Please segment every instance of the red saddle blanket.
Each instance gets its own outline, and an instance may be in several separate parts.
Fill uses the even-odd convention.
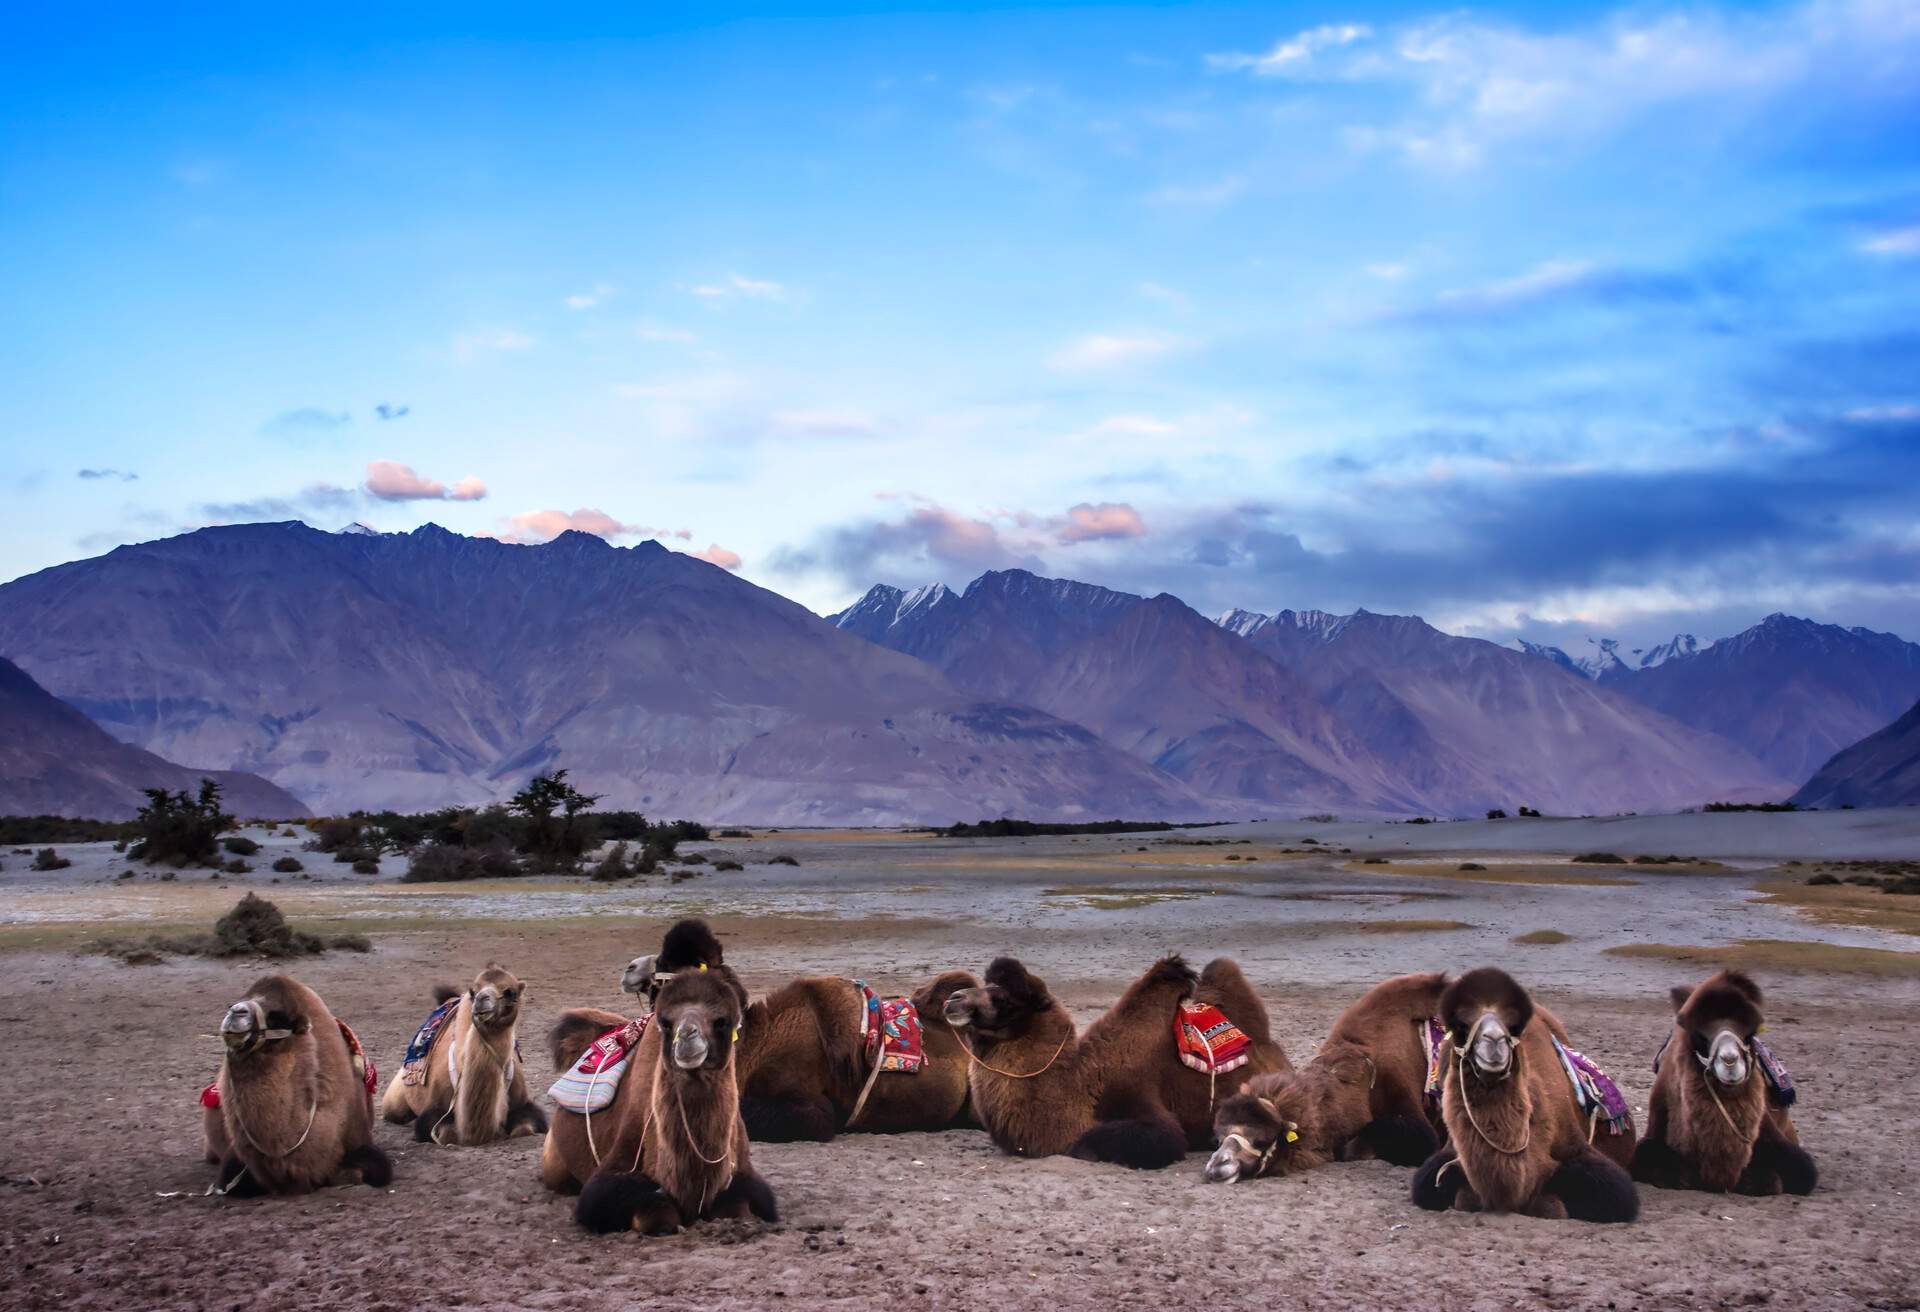
[[[1182,1002],[1176,1017],[1175,1027],[1179,1056],[1183,1063],[1196,1070],[1215,1075],[1235,1070],[1247,1064],[1251,1057],[1252,1040],[1217,1007],[1211,1004]]]
[[[575,1063],[566,1069],[549,1089],[549,1094],[560,1107],[576,1113],[587,1114],[602,1110],[612,1102],[632,1055],[653,1016],[649,1013],[601,1033]]]
[[[375,1063],[366,1054],[357,1036],[345,1022],[336,1020],[342,1036],[348,1048],[355,1072],[362,1084],[370,1114],[372,1109],[378,1078]],[[198,1100],[202,1107],[211,1109],[221,1107],[221,1099],[217,1078],[202,1089]]]
[[[862,980],[854,980],[863,1000],[862,1023],[862,1040],[868,1065],[887,1072],[917,1073],[923,1069],[926,1061],[922,1028],[917,1010],[909,998],[880,999]]]

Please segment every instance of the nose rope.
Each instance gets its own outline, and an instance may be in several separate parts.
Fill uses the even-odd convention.
[[[1503,1155],[1512,1156],[1524,1155],[1530,1145],[1531,1127],[1530,1107],[1520,1143],[1517,1147],[1508,1147],[1495,1141],[1478,1122],[1472,1103],[1467,1094],[1463,1070],[1464,1063],[1459,1059],[1452,1064],[1459,1099],[1466,1112],[1470,1126],[1487,1145]],[[1516,1048],[1508,1073],[1509,1077],[1517,1067],[1519,1055]]]
[[[956,1031],[955,1036],[971,1063],[1008,1078],[1019,1079],[1032,1079],[1042,1074],[1051,1067],[1061,1054],[1069,1041],[1074,1037],[1071,1032],[1063,1038],[1055,1052],[1041,1068],[1029,1073],[1019,1073],[1004,1071],[989,1064],[977,1057],[965,1039]]]
[[[1252,1174],[1257,1177],[1263,1174],[1279,1146],[1277,1139],[1258,1155],[1258,1159]],[[1243,1135],[1236,1131],[1225,1135],[1221,1141],[1223,1147],[1236,1144],[1250,1155],[1255,1151],[1252,1143]]]

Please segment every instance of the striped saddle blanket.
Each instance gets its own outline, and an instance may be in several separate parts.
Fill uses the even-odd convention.
[[[1428,1098],[1436,1101],[1442,1096],[1443,1060],[1447,1044],[1446,1030],[1436,1018],[1415,1022],[1427,1059],[1427,1073],[1424,1088]]]
[[[1582,1054],[1566,1047],[1555,1037],[1553,1045],[1574,1090],[1576,1102],[1583,1114],[1605,1123],[1609,1133],[1617,1135],[1631,1130],[1631,1115],[1626,1100],[1610,1077],[1594,1062]]]
[[[862,998],[862,1045],[868,1065],[884,1072],[916,1074],[924,1068],[926,1061],[922,1028],[917,1010],[909,998],[882,999],[862,980],[852,981]]]
[[[583,1055],[550,1086],[548,1093],[559,1106],[575,1113],[586,1114],[603,1110],[613,1099],[639,1042],[652,1017],[650,1013],[603,1032],[587,1049]]]
[[[458,995],[442,1003],[431,1012],[420,1026],[405,1052],[401,1069],[402,1084],[413,1086],[426,1085],[429,1075],[427,1057],[440,1030],[462,1001]]]
[[[1205,1003],[1182,1002],[1176,1015],[1175,1028],[1178,1052],[1182,1062],[1195,1070],[1214,1075],[1226,1073],[1246,1065],[1251,1059],[1251,1039],[1216,1006]]]
[[[357,1036],[345,1022],[335,1020],[348,1049],[355,1074],[363,1088],[370,1115],[372,1110],[378,1079],[376,1065],[366,1054]],[[222,1106],[218,1078],[200,1090],[199,1101],[203,1108],[216,1109]]]

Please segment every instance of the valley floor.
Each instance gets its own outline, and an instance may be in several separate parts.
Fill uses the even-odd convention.
[[[1262,824],[1166,834],[986,841],[795,833],[692,846],[742,858],[744,871],[605,889],[578,879],[477,886],[404,886],[301,855],[317,879],[270,885],[264,851],[248,876],[114,879],[125,863],[103,848],[72,848],[73,869],[37,876],[9,852],[0,876],[0,1035],[12,1057],[0,1071],[0,1308],[204,1308],[1047,1307],[1911,1307],[1920,1302],[1920,1104],[1911,1019],[1920,1000],[1920,942],[1877,924],[1826,924],[1754,891],[1808,873],[1785,860],[1920,855],[1920,811],[1804,817],[1671,817],[1632,822],[1546,822],[1522,842],[1522,827]],[[1797,1118],[1823,1179],[1811,1198],[1763,1200],[1644,1190],[1642,1221],[1622,1228],[1421,1212],[1406,1201],[1407,1172],[1378,1163],[1339,1164],[1296,1179],[1206,1186],[1199,1155],[1164,1173],[1001,1157],[979,1131],[756,1146],[755,1161],[779,1193],[785,1219],[775,1228],[733,1222],[663,1239],[587,1238],[536,1181],[537,1140],[474,1150],[415,1146],[407,1128],[379,1127],[397,1170],[392,1190],[339,1189],[303,1199],[230,1203],[205,1197],[195,1096],[218,1065],[217,1016],[267,966],[191,959],[135,968],[80,951],[90,938],[212,922],[241,886],[275,899],[301,927],[363,929],[374,939],[371,955],[333,954],[294,966],[366,1040],[386,1079],[439,981],[462,982],[491,957],[529,981],[526,1053],[536,1087],[551,1078],[539,1036],[565,1005],[619,1006],[618,971],[676,915],[708,915],[756,992],[799,973],[853,974],[902,993],[938,969],[1017,953],[1088,1021],[1159,951],[1236,955],[1267,1000],[1277,1034],[1297,1063],[1361,989],[1391,972],[1500,963],[1533,987],[1643,1111],[1666,1018],[1665,989],[1707,968],[1604,949],[1765,941],[1832,949],[1837,971],[1755,967],[1770,993],[1770,1036],[1803,1090]],[[1703,859],[1671,867],[1569,865],[1567,855],[1595,848]],[[1557,929],[1569,942],[1521,948],[1514,935]]]

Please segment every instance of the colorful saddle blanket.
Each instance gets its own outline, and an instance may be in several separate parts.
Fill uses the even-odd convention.
[[[649,1013],[606,1031],[596,1038],[583,1055],[550,1086],[548,1094],[561,1108],[582,1114],[600,1111],[611,1103],[639,1042],[653,1016]]]
[[[370,1115],[372,1109],[378,1078],[376,1066],[366,1055],[356,1035],[344,1021],[335,1020],[346,1044],[355,1073],[362,1085]],[[215,1109],[222,1106],[218,1078],[200,1090],[199,1101],[202,1108]]]
[[[436,1007],[425,1019],[406,1049],[401,1070],[402,1084],[416,1086],[427,1084],[429,1075],[427,1057],[440,1030],[457,1009],[461,998],[457,995]]]
[[[1582,1054],[1568,1048],[1555,1037],[1552,1044],[1572,1085],[1579,1109],[1590,1118],[1596,1117],[1606,1125],[1608,1133],[1618,1135],[1631,1129],[1631,1115],[1626,1100],[1610,1077],[1594,1062]]]
[[[1750,1040],[1750,1048],[1767,1084],[1768,1099],[1772,1106],[1781,1110],[1788,1110],[1797,1102],[1797,1090],[1787,1068],[1756,1033]],[[1653,1060],[1653,1074],[1659,1074],[1661,1061],[1672,1039],[1671,1031]]]
[[[926,1061],[922,1028],[918,1012],[909,998],[881,999],[863,980],[853,980],[862,997],[862,1044],[868,1066],[880,1071],[916,1074],[924,1068]]]
[[[1176,1016],[1175,1027],[1178,1052],[1183,1063],[1196,1070],[1214,1075],[1230,1072],[1247,1064],[1251,1058],[1252,1040],[1217,1007],[1211,1004],[1182,1002]]]
[[[1424,1087],[1427,1097],[1436,1101],[1442,1096],[1443,1058],[1447,1046],[1445,1029],[1437,1019],[1415,1022],[1427,1059],[1427,1073]]]

